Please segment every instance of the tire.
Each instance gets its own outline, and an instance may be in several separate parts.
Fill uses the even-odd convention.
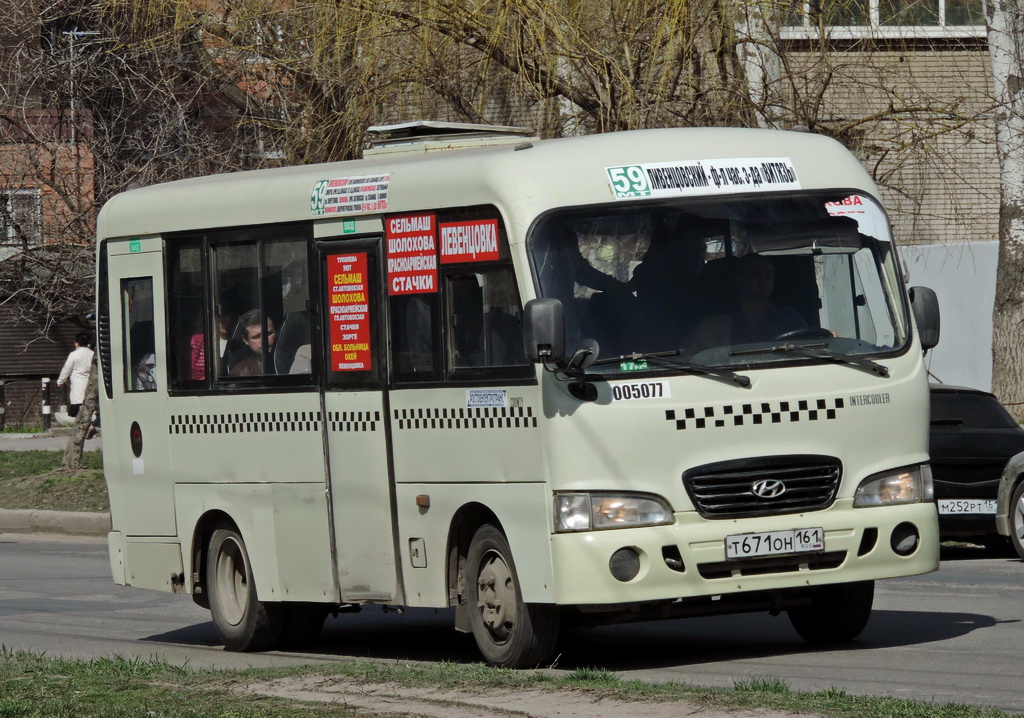
[[[214,625],[221,640],[227,650],[240,652],[270,650],[276,646],[282,634],[286,609],[282,603],[266,603],[258,600],[255,581],[244,541],[236,528],[230,525],[221,525],[211,535],[207,557],[207,584],[210,594],[209,602]]]
[[[484,525],[475,534],[470,545],[467,561],[467,590],[471,628],[479,650],[488,662],[497,666],[512,668],[531,667],[547,661],[553,654],[558,637],[559,617],[556,606],[543,604],[525,604],[508,542],[503,533],[492,525]]]
[[[1008,512],[1008,519],[1010,531],[1009,537],[1014,549],[1019,557],[1024,561],[1024,480],[1014,488]]]
[[[324,622],[329,611],[329,607],[325,604],[295,602],[286,604],[284,622],[279,647],[289,649],[307,648],[316,644],[320,636]]]
[[[824,586],[816,589],[809,605],[787,610],[790,620],[797,633],[806,641],[813,644],[839,643],[853,640],[863,631],[870,617],[873,601],[874,581],[861,582]]]

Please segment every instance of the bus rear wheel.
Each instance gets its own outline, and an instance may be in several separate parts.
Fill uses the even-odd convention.
[[[467,561],[468,599],[472,631],[480,652],[487,661],[498,666],[514,668],[535,666],[550,658],[557,642],[559,623],[557,607],[549,605],[524,603],[509,544],[503,533],[493,525],[484,525],[475,534],[470,545]]]
[[[789,609],[788,614],[793,627],[804,640],[813,644],[837,643],[853,640],[863,631],[870,617],[873,603],[874,581],[865,581],[825,586],[816,588],[809,605]]]
[[[279,603],[266,603],[258,600],[255,581],[245,544],[238,530],[230,525],[222,525],[213,532],[209,544],[207,559],[207,584],[210,595],[210,608],[215,628],[226,649],[232,651],[260,651],[274,648],[280,639],[285,621],[285,607]]]

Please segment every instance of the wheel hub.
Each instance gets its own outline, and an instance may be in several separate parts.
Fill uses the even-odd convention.
[[[495,638],[501,641],[507,640],[511,635],[515,626],[517,597],[513,578],[507,564],[500,555],[492,554],[486,558],[478,576],[478,608],[484,625]]]

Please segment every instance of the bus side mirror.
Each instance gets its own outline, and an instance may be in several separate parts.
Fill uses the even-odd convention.
[[[940,336],[940,315],[937,297],[932,289],[921,286],[916,286],[909,289],[912,309],[923,349],[926,351],[934,347],[938,344]]]
[[[565,350],[565,330],[563,306],[560,300],[551,298],[538,298],[527,302],[524,309],[524,348],[527,358],[533,362],[557,362],[563,359]]]

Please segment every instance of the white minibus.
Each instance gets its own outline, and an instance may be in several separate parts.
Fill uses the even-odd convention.
[[[935,293],[907,286],[878,190],[856,158],[835,141],[815,134],[747,129],[657,129],[542,141],[520,128],[411,123],[375,129],[383,139],[360,160],[201,177],[127,191],[107,202],[98,219],[98,324],[105,470],[111,504],[110,561],[116,583],[184,594],[209,610],[224,646],[237,651],[297,647],[317,639],[327,616],[368,606],[453,608],[455,629],[472,633],[483,657],[493,665],[542,665],[556,650],[560,627],[747,611],[786,612],[797,633],[812,643],[856,638],[870,617],[875,580],[936,571],[939,543],[928,461],[928,391],[923,353],[939,340]]]

